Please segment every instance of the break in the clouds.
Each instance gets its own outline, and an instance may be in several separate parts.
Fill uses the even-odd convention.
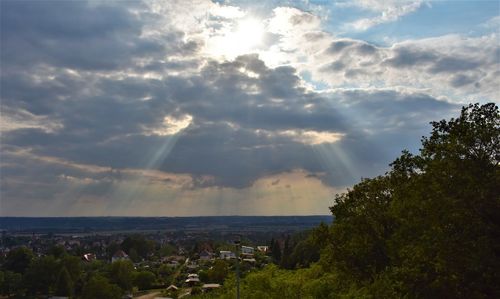
[[[266,3],[256,4],[251,2],[169,1],[104,2],[98,1],[0,1],[1,117],[1,190],[0,215],[127,215],[326,214],[334,196],[363,178],[383,173],[402,149],[418,150],[419,138],[430,130],[429,121],[455,116],[462,105],[471,102],[499,102],[500,54],[497,2],[480,2],[475,14],[463,2],[389,1]],[[437,33],[425,25],[414,35],[419,23],[436,22]],[[462,14],[467,26],[458,24],[450,13]]]

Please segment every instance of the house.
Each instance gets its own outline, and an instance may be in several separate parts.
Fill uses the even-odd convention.
[[[269,246],[257,246],[257,250],[263,253],[267,253],[269,250]]]
[[[192,285],[196,284],[200,282],[199,278],[197,274],[188,274],[188,276],[186,280],[185,281],[187,284]]]
[[[122,250],[118,250],[112,257],[112,262],[123,260],[129,260],[129,256]]]
[[[236,258],[236,257],[235,253],[234,253],[230,251],[222,251],[221,249],[220,254],[220,259],[232,259]]]
[[[87,253],[82,256],[82,259],[87,262],[91,262],[95,260],[96,260],[96,255],[92,253]]]
[[[203,260],[210,260],[212,257],[212,253],[209,252],[205,250],[203,251],[199,254],[200,259]]]
[[[174,285],[171,285],[168,287],[167,288],[168,291],[172,290],[173,291],[177,291],[178,289],[179,288]]]
[[[202,286],[202,290],[205,292],[213,290],[218,288],[222,285],[214,283],[208,283],[210,284],[205,284]]]
[[[241,253],[244,254],[254,254],[254,249],[253,247],[245,246],[241,246]]]

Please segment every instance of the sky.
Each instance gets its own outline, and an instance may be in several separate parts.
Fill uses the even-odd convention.
[[[471,103],[500,102],[500,1],[407,1],[385,0],[334,1],[314,0],[292,1],[92,1],[0,0],[0,216],[185,216],[208,215],[297,215],[328,214],[336,193],[344,192],[362,179],[384,174],[403,149],[418,152],[421,137],[430,133],[430,121],[457,117],[462,106]]]

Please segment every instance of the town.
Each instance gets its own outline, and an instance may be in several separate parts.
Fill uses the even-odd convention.
[[[210,292],[221,287],[227,281],[234,282],[236,275],[243,276],[250,271],[263,268],[270,263],[282,264],[292,256],[294,246],[305,232],[291,229],[276,232],[256,230],[237,233],[214,230],[174,231],[175,230],[147,232],[100,232],[71,234],[2,232],[0,247],[0,260],[2,272],[0,272],[0,291],[2,295],[26,298],[105,298],[178,298]]]

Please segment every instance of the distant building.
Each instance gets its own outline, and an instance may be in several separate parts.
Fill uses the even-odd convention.
[[[219,284],[213,283],[209,283],[211,284],[205,284],[202,286],[202,290],[205,292],[210,291],[215,289],[220,288],[221,285]]]
[[[254,254],[254,249],[253,247],[245,246],[241,246],[241,253],[244,254]]]
[[[198,275],[199,274],[188,274],[188,276],[186,280],[184,281],[188,284],[191,285],[196,284],[200,282]]]
[[[170,285],[167,289],[168,291],[173,290],[177,291],[178,289],[178,287],[174,285]]]
[[[212,253],[209,252],[205,250],[203,251],[199,254],[200,259],[203,260],[210,260],[212,257]]]
[[[269,246],[257,246],[257,250],[263,253],[267,253],[269,250]]]
[[[230,251],[220,251],[220,259],[232,259],[236,258],[236,257],[235,253],[234,253]]]
[[[118,250],[112,257],[112,262],[124,260],[129,260],[129,256],[122,250]]]
[[[256,262],[255,258],[244,258],[243,260],[244,262],[255,263]]]
[[[96,260],[96,255],[92,253],[87,253],[82,256],[82,259],[87,262],[91,262],[95,260]]]

